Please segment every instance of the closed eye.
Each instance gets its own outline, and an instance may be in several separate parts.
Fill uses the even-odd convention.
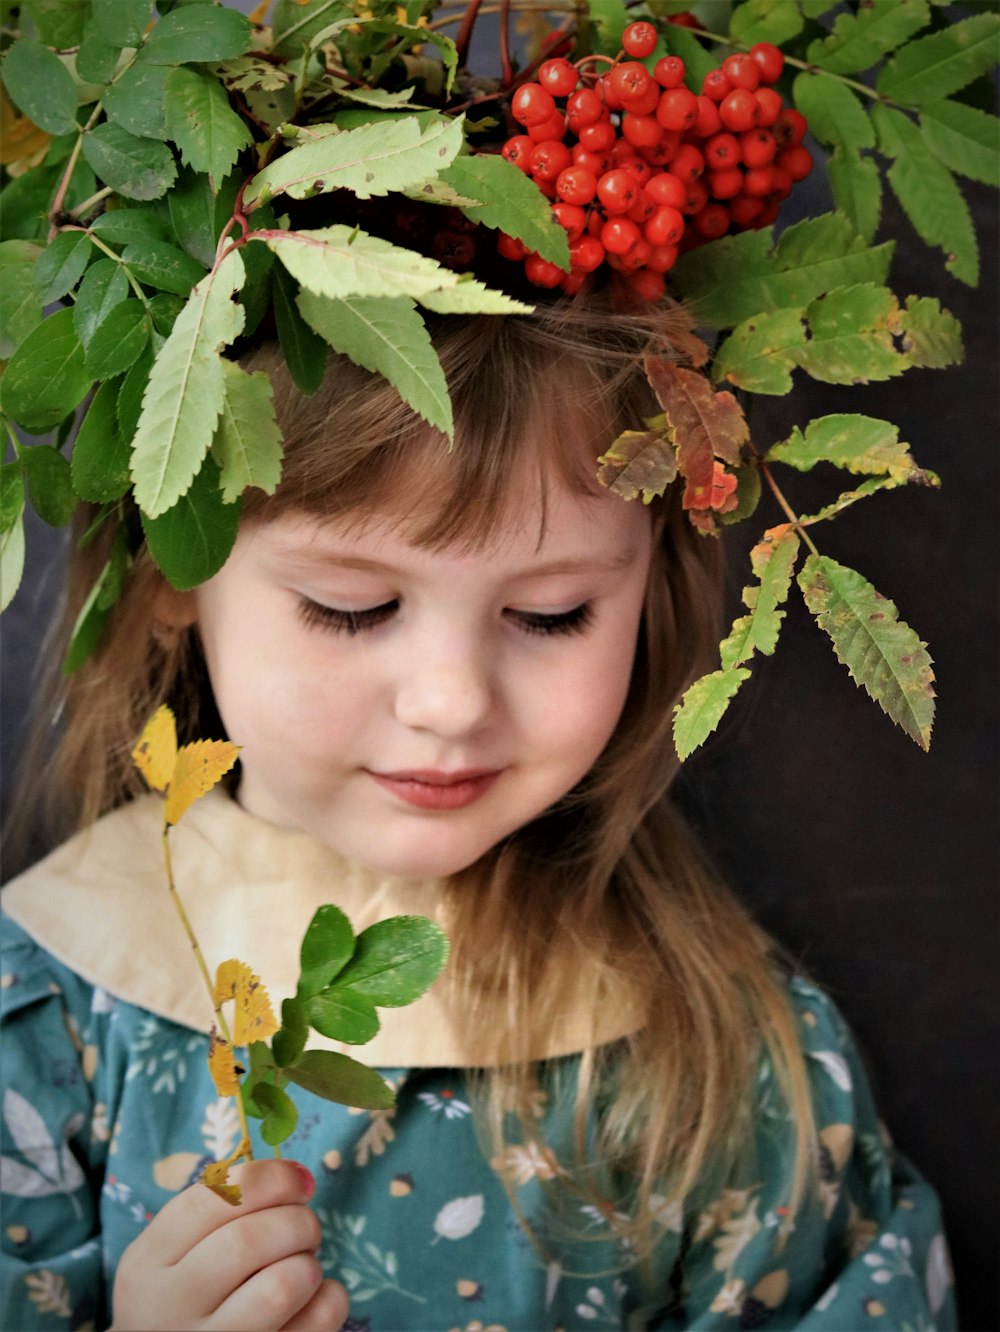
[[[352,636],[373,629],[390,619],[398,609],[399,601],[395,599],[375,607],[358,610],[350,610],[331,607],[304,597],[299,602],[299,612],[307,624],[321,627],[336,632],[345,632]]]
[[[590,624],[593,614],[591,605],[588,601],[566,612],[552,613],[509,610],[504,612],[523,632],[548,635],[582,632]]]

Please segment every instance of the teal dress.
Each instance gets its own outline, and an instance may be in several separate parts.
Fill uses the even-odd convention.
[[[550,1060],[540,1075],[537,1113],[553,1155],[515,1146],[488,1160],[477,1138],[462,1069],[382,1068],[397,1092],[397,1106],[388,1112],[358,1112],[301,1095],[298,1125],[284,1152],[310,1167],[319,1182],[313,1205],[323,1226],[322,1264],[349,1289],[353,1332],[552,1332],[556,1329],[808,1329],[812,1332],[951,1329],[956,1326],[949,1266],[935,1194],[886,1140],[850,1035],[828,999],[808,983],[792,981],[820,1129],[819,1191],[788,1225],[788,1129],[766,1066],[760,1071],[756,1173],[736,1186],[681,1207],[661,1200],[663,1235],[645,1283],[605,1212],[576,1203],[572,1230],[551,1220],[544,1198],[567,1134],[566,1115],[578,1056]],[[240,1131],[232,1101],[218,1098],[206,1066],[207,1037],[85,982],[8,919],[3,922],[2,1297],[0,1324],[7,1332],[107,1327],[114,1271],[122,1253],[170,1198],[234,1148]],[[504,1180],[541,1237],[541,1253],[518,1224]]]

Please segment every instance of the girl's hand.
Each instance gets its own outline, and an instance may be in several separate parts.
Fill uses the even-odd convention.
[[[202,1185],[191,1186],[169,1202],[122,1255],[113,1290],[113,1332],[337,1332],[349,1313],[346,1292],[338,1282],[324,1281],[316,1253],[321,1240],[319,1221],[306,1205],[316,1186],[308,1171],[290,1160],[261,1160],[247,1163],[232,1173],[244,1192],[240,1207],[232,1207]]]

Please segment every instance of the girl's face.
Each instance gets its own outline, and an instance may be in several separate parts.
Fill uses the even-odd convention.
[[[537,483],[515,496],[516,521],[485,549],[429,551],[409,543],[396,523],[339,519],[325,522],[297,514],[245,526],[223,571],[190,595],[219,709],[230,738],[243,746],[239,801],[249,811],[275,823],[304,830],[350,859],[408,879],[456,873],[553,804],[587,774],[616,727],[628,689],[651,555],[650,510],[609,495],[579,496],[553,477],[547,495],[544,528]]]

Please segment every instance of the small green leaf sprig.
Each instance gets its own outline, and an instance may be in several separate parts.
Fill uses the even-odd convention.
[[[932,0],[745,0],[554,3],[546,12],[554,28],[516,69],[507,28],[527,0],[501,4],[499,91],[469,77],[465,63],[481,4],[273,0],[250,18],[211,1],[88,0],[70,7],[28,0],[5,9],[0,272],[0,401],[11,459],[0,466],[0,593],[6,606],[23,576],[25,504],[59,527],[82,499],[98,506],[97,523],[116,522],[131,494],[151,553],[173,585],[191,588],[223,565],[237,533],[242,492],[251,485],[272,493],[280,477],[282,447],[266,376],[246,373],[226,352],[270,311],[289,371],[304,394],[319,387],[330,348],[388,379],[414,411],[449,436],[453,425],[448,391],[420,311],[518,314],[530,307],[348,222],[297,230],[282,211],[314,196],[421,199],[513,236],[557,265],[567,263],[566,237],[534,182],[496,154],[477,151],[482,125],[465,116],[475,108],[504,117],[504,98],[553,51],[616,57],[627,22],[651,16],[661,37],[647,65],[668,53],[682,57],[693,90],[726,53],[772,41],[784,54],[783,90],[823,147],[835,211],[791,226],[776,240],[771,228],[724,237],[685,254],[670,274],[670,291],[687,301],[716,341],[714,355],[703,349],[701,387],[648,366],[663,414],[616,442],[601,461],[601,478],[621,495],[651,497],[679,478],[692,521],[708,534],[752,514],[765,487],[785,520],[755,547],[746,609],[721,647],[720,668],[694,686],[675,714],[676,747],[684,757],[714,730],[757,654],[774,651],[792,578],[853,677],[925,749],[933,720],[933,675],[925,645],[865,579],[819,553],[814,528],[874,492],[938,479],[917,465],[892,423],[854,414],[819,418],[765,449],[734,422],[733,393],[787,395],[798,373],[831,384],[867,383],[961,360],[961,329],[935,300],[891,291],[892,239],[878,237],[884,179],[921,237],[944,251],[949,272],[971,286],[979,279],[975,231],[955,174],[996,185],[1000,154],[988,78],[1000,51],[1000,15],[986,11],[956,18]],[[73,634],[68,669],[93,652],[133,556],[121,527]],[[799,515],[779,483],[781,467],[804,470],[830,463],[857,479],[816,514]],[[768,576],[764,550],[782,552]]]

